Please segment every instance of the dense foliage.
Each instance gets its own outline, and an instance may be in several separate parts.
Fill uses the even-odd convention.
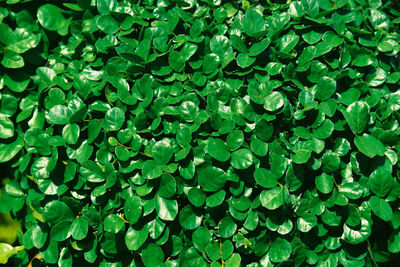
[[[1,190],[0,212],[11,212],[14,220],[21,220],[22,227],[15,247],[0,243],[0,262],[11,261],[17,266],[25,266],[38,251],[43,260],[36,260],[33,265],[86,266],[241,266],[306,265],[329,266],[371,266],[400,262],[400,186],[399,182],[400,62],[400,9],[396,2],[376,0],[227,1],[217,0],[100,0],[50,1],[9,0],[0,2],[0,168],[9,172],[11,179]]]

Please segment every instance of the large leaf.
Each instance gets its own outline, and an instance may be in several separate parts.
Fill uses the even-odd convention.
[[[23,148],[24,143],[22,139],[23,138],[17,138],[14,142],[7,144],[4,143],[0,143],[0,163],[6,162],[10,160],[16,156],[19,151]]]
[[[382,144],[383,143],[374,137],[374,136],[366,134],[361,135],[363,136],[359,136],[355,137],[354,142],[359,151],[370,158],[372,158],[378,155],[379,156],[383,156],[386,150],[386,147]]]
[[[359,134],[363,132],[368,123],[369,117],[369,108],[367,103],[361,101],[357,101],[348,106],[346,110],[342,112],[350,128],[355,134]]]
[[[284,201],[284,192],[282,187],[274,187],[274,188],[267,190],[262,191],[260,195],[260,197],[261,205],[266,208],[270,210],[274,210],[278,208],[283,205]]]
[[[372,196],[369,201],[370,204],[372,209],[373,213],[380,218],[385,221],[389,221],[391,220],[393,216],[393,212],[391,206],[383,199],[376,196]]]

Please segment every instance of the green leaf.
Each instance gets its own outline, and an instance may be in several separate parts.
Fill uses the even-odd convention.
[[[26,73],[22,72],[17,72],[13,73],[3,75],[5,85],[11,90],[18,93],[23,92],[28,86],[30,82],[30,78]],[[20,53],[27,52],[23,50],[22,50]],[[31,41],[29,39],[25,41],[27,42]],[[21,50],[19,49],[14,49],[17,50]],[[25,46],[28,44],[24,45]]]
[[[156,208],[158,217],[163,220],[168,221],[173,221],[177,215],[178,213],[178,204],[176,200],[171,200],[167,199],[157,196],[156,201]]]
[[[225,266],[228,267],[237,267],[241,266],[241,257],[238,253],[234,253],[225,263]]]
[[[154,266],[158,266],[162,264],[164,260],[164,253],[161,247],[156,244],[150,244],[144,249],[143,250],[141,256],[143,263],[146,267]]]
[[[240,149],[232,153],[231,158],[231,165],[236,169],[246,169],[250,167],[253,163],[253,156],[250,150],[246,149]]]
[[[205,253],[206,251],[206,247],[211,243],[212,239],[212,237],[210,233],[207,229],[203,227],[199,227],[193,232],[192,237],[193,243],[197,250],[198,250],[202,253]]]
[[[284,104],[284,99],[281,93],[279,92],[272,92],[266,96],[264,104],[264,108],[268,111],[273,112],[281,108]]]
[[[317,217],[314,215],[309,213],[302,216],[297,219],[297,228],[302,232],[308,232],[317,225]]]
[[[246,68],[250,66],[254,63],[256,59],[251,57],[247,54],[240,53],[237,57],[237,65],[242,68]]]
[[[315,138],[321,139],[325,139],[329,138],[332,134],[334,130],[334,125],[331,120],[327,119],[322,123],[322,125],[314,130],[313,129],[313,134]]]
[[[371,233],[371,227],[370,222],[366,219],[362,218],[361,221],[361,226],[355,229],[348,227],[345,223],[344,226],[344,230],[343,232],[345,237],[350,244],[359,244],[367,240]]]
[[[109,14],[103,14],[98,17],[96,21],[98,28],[105,33],[111,35],[111,34],[115,34],[119,29],[119,23],[115,20],[113,16]]]
[[[102,127],[107,131],[116,131],[120,130],[124,123],[125,119],[125,113],[120,109],[116,107],[112,108],[107,111],[104,119],[102,122]]]
[[[265,23],[263,18],[258,12],[253,9],[247,9],[245,15],[242,19],[242,27],[245,33],[250,36],[253,37],[257,37],[260,32],[264,31],[265,27]]]
[[[201,225],[202,220],[202,216],[200,215],[195,211],[193,209],[190,205],[186,205],[180,212],[179,217],[179,222],[182,227],[188,230],[193,230],[197,228]]]
[[[316,46],[308,46],[303,50],[298,59],[298,65],[303,65],[314,59],[316,55],[317,51],[318,50],[314,47]]]
[[[315,182],[317,190],[324,194],[327,194],[331,192],[333,188],[333,180],[331,176],[327,174],[323,173],[315,178]]]
[[[166,173],[162,174],[162,175],[160,179],[160,184],[157,193],[160,196],[164,198],[170,198],[175,194],[176,190],[176,182],[173,176],[169,174]]]
[[[162,164],[167,164],[170,160],[172,157],[173,153],[171,144],[169,139],[165,138],[155,143],[152,149],[153,158],[158,162]]]
[[[52,4],[45,4],[41,6],[40,6],[37,11],[37,17],[40,24],[46,29],[50,31],[55,31],[59,30],[64,27],[64,26],[67,22],[62,14],[62,10],[58,7]]]
[[[323,101],[328,100],[336,91],[336,81],[330,77],[324,76],[319,79],[315,89],[315,96],[318,100]]]
[[[355,134],[359,134],[363,132],[363,131],[367,125],[369,120],[369,108],[368,104],[362,101],[357,101],[348,106],[346,110],[342,112],[350,128]]]
[[[190,129],[191,128],[185,127],[178,131],[176,135],[176,139],[178,144],[183,147],[187,146],[191,142],[192,138],[192,133]]]
[[[274,210],[278,208],[283,205],[284,201],[284,192],[282,187],[274,187],[274,188],[267,190],[263,190],[260,195],[260,197],[261,205],[267,209],[272,210]]]
[[[12,120],[7,117],[3,116],[0,116],[0,138],[5,139],[6,139],[10,138],[14,136],[14,126]]]
[[[118,4],[116,0],[100,0],[98,1],[97,2],[97,7],[98,11],[102,14],[107,14],[111,12],[109,11],[114,11]]]
[[[100,183],[104,181],[105,180],[104,173],[101,169],[99,165],[91,161],[87,161],[83,163],[80,168],[80,174],[87,179],[87,181],[94,183]]]
[[[142,169],[142,175],[147,179],[154,179],[160,177],[163,173],[163,171],[160,164],[153,160],[148,160],[144,162]]]
[[[292,252],[292,249],[290,243],[286,240],[279,237],[278,237],[271,243],[270,248],[268,254],[270,258],[273,262],[283,262],[287,260],[290,256]]]
[[[391,220],[393,216],[393,212],[391,206],[383,199],[376,196],[372,196],[369,200],[373,213],[380,218],[385,221],[389,221]]]
[[[128,249],[136,251],[137,250],[144,244],[147,238],[149,233],[147,228],[148,227],[144,226],[139,230],[137,230],[131,227],[130,226],[127,232],[126,231],[125,239],[125,243]]]
[[[221,190],[213,194],[206,197],[206,205],[209,207],[216,207],[220,205],[221,205],[224,200],[226,194],[225,191]]]
[[[383,156],[386,150],[386,147],[377,139],[374,136],[366,134],[361,135],[363,136],[356,136],[354,139],[354,143],[360,152],[361,152],[368,157],[371,158],[375,157],[376,155],[381,156]]]
[[[268,141],[273,135],[274,131],[273,124],[270,122],[268,122],[264,119],[262,119],[257,122],[254,130],[257,137],[262,140],[264,141]]]
[[[220,58],[218,55],[214,54],[207,54],[204,58],[203,66],[203,70],[205,74],[210,74],[217,70],[220,63]]]
[[[50,123],[55,124],[64,125],[69,123],[71,118],[72,114],[71,110],[67,107],[63,105],[56,105],[49,110],[47,114],[47,118]]]
[[[198,184],[203,187],[203,190],[207,192],[214,192],[219,190],[225,185],[227,178],[225,173],[222,169],[212,166],[201,167],[197,172],[198,176]],[[213,177],[213,179],[209,179],[209,177]]]
[[[248,89],[248,94],[251,100],[257,104],[261,104],[260,105],[264,104],[266,97],[271,91],[272,90],[271,85],[272,87],[271,83],[267,82],[266,83],[262,83],[258,85],[259,84],[255,82],[251,84]]]
[[[228,149],[232,151],[237,149],[243,144],[244,140],[244,135],[242,131],[238,130],[234,130],[228,135],[226,140]]]
[[[230,154],[225,143],[221,140],[216,138],[210,138],[208,141],[207,150],[210,155],[217,160],[222,161],[226,161],[230,158]]]
[[[319,1],[315,0],[301,0],[301,1],[303,8],[304,12],[305,12],[310,15],[310,16],[314,18],[315,17],[319,14],[319,10],[320,6],[319,5]]]
[[[210,46],[211,52],[221,57],[222,56],[223,56],[231,50],[232,50],[230,41],[226,36],[220,35],[215,35],[210,41]]]
[[[363,187],[358,183],[354,182],[350,182],[348,183],[342,184],[339,188],[339,192],[351,199],[358,199],[362,196],[364,192]]]
[[[354,66],[360,67],[364,67],[370,65],[375,61],[372,54],[365,52],[367,51],[361,50],[356,55],[352,63],[353,63]]]
[[[68,221],[72,222],[75,217],[73,212],[69,206],[63,202],[58,200],[54,200],[46,204],[44,208],[43,215],[43,216],[47,223],[48,223],[52,226],[62,221]]]
[[[370,87],[375,87],[379,86],[384,83],[387,77],[387,73],[382,69],[381,68],[378,68],[371,70],[366,78],[366,81]]]
[[[369,176],[368,183],[369,187],[373,193],[380,197],[384,197],[389,193],[393,186],[394,180],[392,176],[391,175],[391,170],[389,170],[384,167],[379,167],[371,173],[370,178]]]
[[[218,227],[218,231],[221,237],[224,238],[228,238],[234,235],[236,231],[237,227],[237,226],[230,216],[224,218],[219,222]]]
[[[268,143],[266,143],[258,139],[255,139],[251,141],[250,145],[252,150],[255,155],[260,156],[262,157],[266,155],[268,151]]]
[[[300,37],[293,32],[291,32],[287,34],[281,37],[282,38],[278,41],[279,47],[279,51],[286,53],[289,53],[297,44],[300,38]]]
[[[256,182],[260,185],[265,188],[272,188],[276,186],[278,182],[278,178],[271,172],[269,170],[262,168],[257,168],[254,173],[254,177]]]
[[[82,216],[78,216],[72,223],[70,229],[71,236],[76,240],[81,240],[85,238],[87,236],[88,232],[88,221]]]
[[[76,144],[79,138],[80,133],[80,129],[78,125],[74,123],[75,124],[68,124],[64,127],[62,132],[62,136],[64,140],[67,144],[72,144],[70,145]]]
[[[395,230],[390,236],[388,242],[388,248],[389,252],[393,253],[397,253],[400,252],[400,232],[399,230]]]
[[[132,197],[131,197],[126,200],[124,206],[124,213],[126,218],[131,224],[135,224],[140,218],[142,214],[142,207],[140,202],[140,198],[136,196]]]
[[[109,232],[116,234],[125,228],[125,224],[121,217],[118,217],[120,216],[114,214],[110,214],[105,218],[103,223],[105,232],[106,231]]]
[[[185,63],[183,55],[179,52],[176,51],[172,51],[169,55],[168,59],[169,65],[173,70],[177,72],[181,72],[183,71],[185,67]]]
[[[311,31],[308,32],[303,34],[302,37],[307,43],[311,45],[315,44],[321,40],[322,36],[322,34],[316,31],[311,30]]]
[[[200,207],[204,204],[206,200],[206,196],[202,190],[198,188],[191,188],[189,191],[187,196],[191,204],[195,206],[196,207]]]
[[[249,50],[249,54],[248,55],[252,57],[257,56],[262,53],[264,52],[271,42],[272,41],[268,38],[265,38],[259,42],[255,43],[251,46]]]

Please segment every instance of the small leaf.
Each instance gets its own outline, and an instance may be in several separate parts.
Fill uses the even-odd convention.
[[[261,192],[260,197],[261,205],[266,208],[270,210],[274,210],[278,208],[283,205],[284,201],[284,195],[283,188],[281,187],[275,187],[269,190],[264,190]]]
[[[181,72],[183,71],[185,67],[185,63],[183,55],[180,52],[174,51],[172,52],[171,52],[168,59],[169,65],[173,70],[177,72]]]
[[[316,188],[322,193],[327,194],[331,192],[333,188],[333,181],[332,177],[327,174],[323,173],[322,175],[317,176],[315,180]]]
[[[169,162],[173,155],[173,153],[170,141],[166,138],[162,139],[162,140],[155,143],[152,149],[153,158],[158,162],[162,164],[166,164]]]
[[[318,81],[318,83],[316,86],[316,90],[315,97],[319,100],[324,101],[329,99],[336,91],[336,81],[330,77],[324,76],[325,77],[321,77]]]
[[[116,107],[112,108],[113,109],[108,110],[102,123],[103,128],[108,131],[116,131],[120,129],[124,123],[125,119],[125,113],[120,109]]]
[[[9,118],[4,116],[0,116],[0,138],[5,139],[7,139],[13,137],[14,133],[14,127],[13,123]]]
[[[167,221],[173,221],[177,215],[178,213],[178,204],[176,200],[171,200],[163,198],[158,196],[156,199],[156,206],[157,214],[160,218],[161,219]]]
[[[284,99],[281,93],[277,92],[273,92],[266,96],[264,104],[264,108],[268,111],[272,112],[277,110],[281,108],[284,104]]]
[[[230,158],[230,154],[225,143],[221,140],[216,138],[210,138],[208,142],[207,150],[210,155],[217,160],[222,161],[226,161]]]
[[[251,152],[247,149],[240,149],[232,153],[231,158],[231,164],[234,168],[239,169],[246,169],[250,167],[253,163],[253,156]]]

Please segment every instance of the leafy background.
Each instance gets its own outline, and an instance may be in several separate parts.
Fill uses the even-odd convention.
[[[0,163],[6,174],[0,200],[0,212],[11,215],[21,226],[15,243],[11,237],[0,244],[0,262],[24,267],[37,252],[43,258],[34,260],[34,265],[85,266],[305,266],[361,266],[396,265],[400,260],[399,161],[400,60],[399,55],[399,5],[396,1],[364,0],[234,1],[189,0],[129,1],[106,0],[50,1],[9,0],[0,2]]]

